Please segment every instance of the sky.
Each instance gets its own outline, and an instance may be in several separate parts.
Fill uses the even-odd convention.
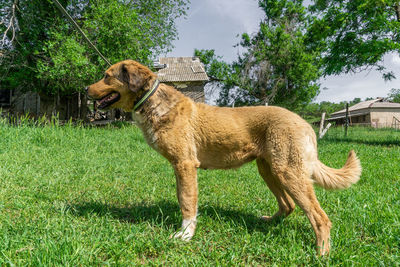
[[[258,0],[192,0],[188,13],[185,19],[181,18],[177,20],[177,27],[179,39],[174,42],[175,49],[165,56],[177,57],[182,56],[193,56],[194,49],[214,49],[217,55],[222,56],[224,61],[231,62],[237,58],[237,54],[243,52],[237,47],[233,46],[239,42],[241,33],[252,33],[257,32],[259,23],[263,16],[263,12],[258,6]],[[357,97],[364,99],[368,97],[386,97],[392,88],[400,88],[400,57],[394,54],[390,54],[385,56],[383,61],[384,65],[388,70],[393,71],[398,79],[386,83],[382,78],[382,74],[373,70],[365,71],[355,74],[350,74],[327,77],[319,81],[321,85],[321,92],[315,100],[315,102],[328,101],[332,102],[349,101]]]

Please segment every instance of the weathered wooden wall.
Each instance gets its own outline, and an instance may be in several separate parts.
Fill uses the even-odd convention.
[[[185,95],[189,97],[195,101],[196,102],[200,102],[204,103],[205,101],[204,86],[204,82],[165,82],[165,83],[174,87]]]

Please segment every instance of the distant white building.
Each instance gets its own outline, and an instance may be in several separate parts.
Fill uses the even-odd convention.
[[[349,121],[350,125],[362,125],[371,126],[377,128],[390,127],[400,129],[400,103],[385,102],[383,98],[377,98],[377,99],[361,102],[350,107],[349,108]],[[328,121],[337,123],[335,125],[341,125],[345,123],[346,109],[345,109],[332,113]]]

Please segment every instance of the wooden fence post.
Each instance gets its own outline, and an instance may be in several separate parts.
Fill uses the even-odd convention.
[[[345,124],[345,137],[347,137],[347,133],[349,124],[349,105],[350,104],[346,103],[346,109]]]
[[[324,138],[323,137],[331,126],[333,124],[329,123],[328,124],[325,128],[326,129],[322,129],[324,130],[320,133],[319,138],[320,139]]]
[[[325,135],[328,130],[332,125],[331,123],[328,123],[326,127],[324,127],[324,122],[326,113],[324,112],[322,115],[321,121],[320,124],[319,137],[317,138],[322,139],[324,135]]]
[[[322,115],[322,117],[320,123],[319,135],[320,137],[318,138],[321,138],[322,131],[323,131],[324,124],[325,114],[327,113],[323,112]]]

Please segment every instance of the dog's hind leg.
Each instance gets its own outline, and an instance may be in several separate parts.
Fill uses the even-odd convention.
[[[329,253],[330,245],[330,233],[331,223],[326,213],[322,210],[314,192],[313,184],[306,174],[306,172],[300,172],[301,167],[298,172],[294,173],[293,171],[287,170],[277,174],[278,179],[280,180],[285,189],[290,195],[296,203],[305,213],[313,227],[316,237],[317,251],[319,255],[323,255]]]
[[[173,163],[176,177],[177,189],[177,195],[183,219],[182,224],[182,229],[173,235],[176,238],[180,238],[185,241],[189,241],[193,236],[195,232],[196,225],[198,193],[197,182],[197,167],[195,161],[185,160],[174,164]]]
[[[262,216],[261,219],[268,221],[272,220],[277,217],[287,216],[294,211],[295,205],[294,201],[292,199],[282,187],[279,180],[272,174],[269,164],[262,158],[257,158],[256,163],[257,161],[258,170],[260,174],[276,198],[278,203],[279,209],[273,216]]]

